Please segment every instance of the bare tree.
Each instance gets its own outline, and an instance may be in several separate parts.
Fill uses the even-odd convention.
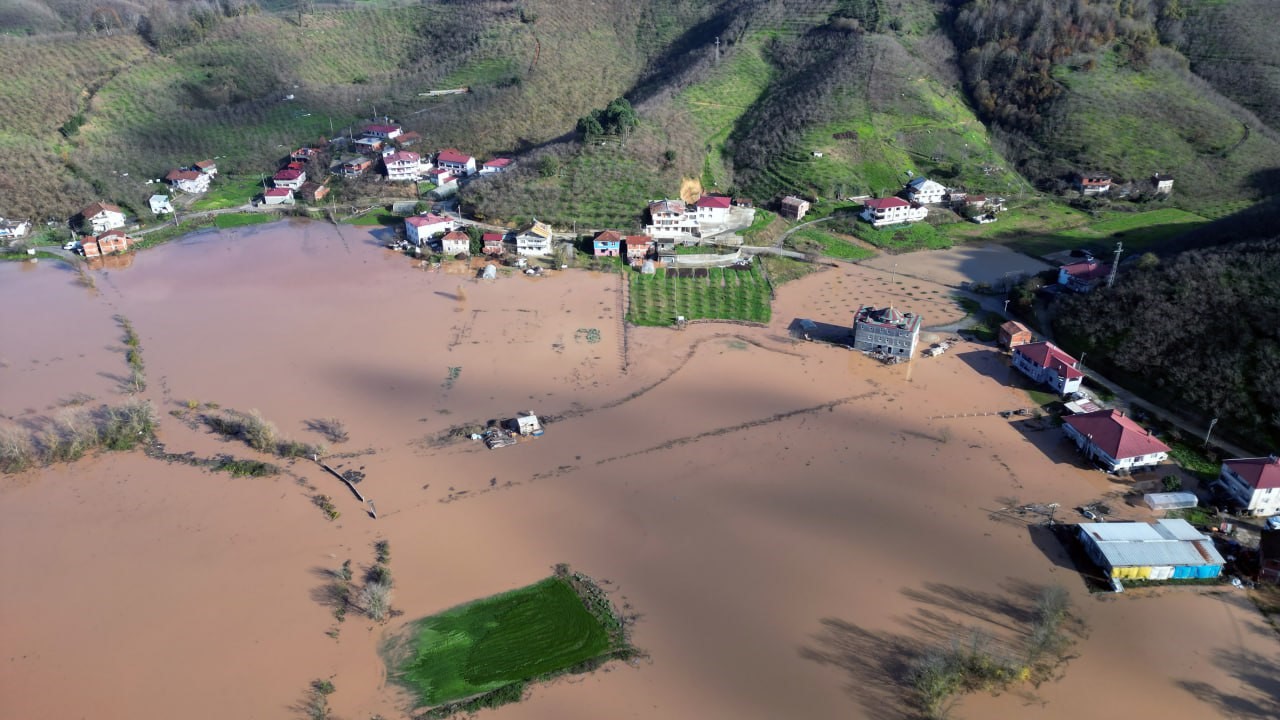
[[[390,610],[391,588],[389,584],[382,582],[372,582],[366,584],[361,590],[358,597],[358,602],[368,616],[375,621],[382,622],[388,617]]]

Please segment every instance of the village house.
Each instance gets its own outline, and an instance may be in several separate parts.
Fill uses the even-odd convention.
[[[450,171],[454,174],[460,176],[468,176],[476,172],[476,163],[475,158],[456,149],[448,148],[438,151],[436,163],[439,167]]]
[[[451,185],[456,185],[458,179],[452,171],[444,168],[434,168],[427,171],[425,174],[426,179],[432,183],[438,188],[444,188]]]
[[[1167,459],[1170,448],[1119,410],[1105,409],[1064,417],[1063,431],[1088,458],[1096,462],[1109,472],[1154,466]]]
[[[910,357],[914,355],[918,342],[922,319],[919,315],[899,311],[892,307],[877,309],[872,306],[863,306],[856,312],[853,325],[854,343],[855,349],[867,352],[885,353],[889,355]]]
[[[1174,182],[1174,178],[1167,174],[1157,173],[1152,176],[1152,183],[1155,194],[1166,195],[1172,192]]]
[[[208,190],[210,182],[210,176],[196,170],[178,169],[172,169],[165,175],[164,179],[170,186],[187,193],[194,194],[204,193]]]
[[[1202,534],[1185,520],[1180,518],[1143,522],[1080,523],[1077,530],[1080,541],[1087,555],[1096,562],[1106,576],[1114,580],[1157,581],[1175,579],[1214,578],[1221,574],[1225,561],[1215,547],[1212,539]]]
[[[1112,184],[1112,179],[1109,175],[1096,173],[1091,174],[1081,173],[1075,177],[1075,189],[1083,195],[1096,195],[1105,194],[1110,191]]]
[[[115,205],[101,202],[97,202],[81,210],[80,215],[94,234],[125,226],[125,216],[123,210]]]
[[[201,173],[210,177],[216,176],[218,173],[218,169],[214,160],[203,160],[194,163],[194,168]]]
[[[780,202],[780,215],[785,218],[798,221],[802,219],[811,207],[809,201],[795,196],[786,196]]]
[[[482,235],[483,253],[487,255],[501,256],[504,252],[504,235],[500,233],[485,233]]]
[[[461,254],[470,255],[470,237],[464,232],[454,230],[446,233],[441,239],[441,249],[443,254],[447,256],[455,256]]]
[[[105,232],[96,236],[95,241],[102,255],[122,253],[127,251],[131,243],[135,242],[132,238],[128,237],[124,231],[117,229]]]
[[[352,144],[353,149],[358,152],[367,155],[372,155],[380,153],[386,144],[382,139],[374,137],[362,137],[354,140]]]
[[[510,168],[513,164],[513,160],[509,158],[494,158],[484,163],[481,167],[479,173],[482,175],[493,174],[503,172]]]
[[[1058,283],[1069,290],[1079,293],[1088,293],[1107,278],[1110,274],[1111,266],[1091,258],[1083,261],[1068,264],[1059,267]]]
[[[1215,482],[1233,498],[1239,506],[1249,515],[1257,517],[1267,517],[1280,514],[1280,456],[1273,454],[1266,457],[1229,459],[1222,463],[1219,477]]]
[[[305,172],[297,169],[286,168],[279,171],[272,176],[273,185],[277,188],[292,190],[298,190],[306,181],[306,176]]]
[[[386,172],[388,181],[416,181],[421,177],[423,170],[420,156],[416,153],[400,150],[391,153],[383,157],[383,162]]]
[[[1047,385],[1063,396],[1078,391],[1085,375],[1077,368],[1078,361],[1050,342],[1025,343],[1013,349],[1012,366],[1037,383]]]
[[[289,158],[290,162],[300,162],[304,163],[309,162],[312,158],[316,156],[317,152],[314,148],[308,147],[303,147],[297,149],[290,153]]]
[[[1028,344],[1032,342],[1032,332],[1026,326],[1019,322],[1010,320],[1002,324],[999,329],[999,344],[1006,349],[1011,349],[1018,346]]]
[[[518,254],[524,256],[547,256],[551,254],[553,241],[553,232],[550,226],[534,219],[530,226],[516,236],[516,246]]]
[[[643,235],[629,235],[624,238],[626,257],[632,262],[645,260],[651,258],[655,252],[655,244],[653,238]]]
[[[154,215],[171,214],[174,212],[170,199],[168,195],[157,195],[150,196],[149,201],[149,205],[151,210]]]
[[[323,184],[307,181],[301,186],[296,194],[300,198],[305,201],[313,203],[321,200],[329,194],[330,190],[327,184]]]
[[[99,246],[94,238],[90,237],[86,237],[81,239],[80,249],[83,255],[86,259],[93,258],[99,258],[102,254]]]
[[[695,213],[688,212],[686,204],[682,201],[665,199],[649,202],[648,209],[650,224],[645,229],[644,233],[657,239],[682,240],[682,241],[696,237],[700,231]]]
[[[596,257],[619,257],[621,254],[621,246],[623,237],[620,232],[612,230],[605,230],[597,234],[593,240],[593,255]]]
[[[872,198],[865,201],[861,217],[875,228],[891,225],[918,221],[927,217],[928,211],[925,207],[913,204],[895,196],[885,198]]]
[[[941,203],[948,190],[940,184],[922,176],[911,180],[907,185],[905,190],[908,200],[921,205]]]
[[[356,178],[361,176],[373,167],[373,161],[365,157],[355,157],[344,161],[340,167],[339,174],[345,177],[352,178]]]
[[[723,225],[727,223],[731,204],[731,198],[723,195],[703,195],[694,204],[696,222],[701,226],[712,225]]]
[[[307,162],[292,160],[286,164],[284,169],[298,170],[299,171],[305,172],[307,166]]]
[[[393,124],[372,124],[365,126],[362,130],[362,135],[367,138],[372,138],[384,141],[393,140],[402,136],[403,130],[401,126]]]
[[[278,187],[266,189],[263,194],[263,200],[266,205],[273,205],[292,204],[294,201],[294,194],[293,190],[287,187]]]
[[[402,134],[394,140],[395,143],[398,147],[403,148],[411,147],[422,141],[422,137],[418,132],[409,131]]]
[[[9,241],[18,239],[25,236],[29,233],[31,224],[27,221],[10,220],[0,217],[0,240]]]
[[[415,246],[423,247],[437,234],[450,232],[456,226],[450,218],[434,214],[421,215],[405,218],[405,227],[406,239]]]

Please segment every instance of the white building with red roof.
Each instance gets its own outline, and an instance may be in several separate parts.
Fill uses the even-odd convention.
[[[470,254],[470,238],[465,232],[454,230],[445,234],[441,239],[441,243],[442,253],[447,256],[455,256],[461,254]]]
[[[725,225],[728,221],[732,198],[722,195],[703,195],[694,204],[695,218],[700,225]]]
[[[506,171],[513,165],[514,161],[509,158],[494,158],[484,163],[478,172],[482,175],[492,174]]]
[[[927,217],[928,212],[927,208],[907,201],[897,197],[872,198],[865,201],[861,217],[877,228],[897,224],[920,221]]]
[[[264,204],[269,205],[290,204],[294,202],[294,195],[292,189],[285,187],[274,187],[264,191]]]
[[[425,170],[421,160],[421,156],[413,152],[400,150],[384,155],[383,159],[388,181],[415,181],[421,178]]]
[[[455,224],[450,218],[434,214],[429,214],[409,217],[405,219],[406,240],[419,247],[423,246],[438,233],[446,233],[454,229]]]
[[[306,175],[304,171],[293,168],[285,168],[274,174],[272,180],[275,188],[282,188],[290,190],[298,190],[306,181]]]
[[[187,193],[196,194],[206,192],[209,188],[211,176],[197,170],[183,169],[172,169],[165,175],[164,179],[170,186]]]
[[[1012,362],[1013,366],[1036,382],[1050,386],[1060,395],[1066,395],[1079,390],[1084,374],[1078,368],[1078,361],[1050,342],[1037,342],[1017,346],[1012,349]]]
[[[362,130],[362,135],[372,138],[376,138],[382,140],[392,140],[400,137],[403,133],[401,126],[393,124],[372,124],[365,126]]]
[[[80,214],[93,233],[100,233],[125,226],[126,217],[122,209],[115,205],[102,202],[96,202],[82,210]]]
[[[1072,291],[1080,293],[1087,293],[1103,281],[1110,273],[1111,265],[1098,262],[1095,258],[1065,265],[1059,267],[1058,283]]]
[[[474,157],[452,148],[439,151],[435,163],[441,168],[460,176],[468,176],[476,172],[476,162]]]
[[[1263,517],[1280,515],[1280,456],[1273,454],[1266,457],[1229,459],[1222,464],[1218,482],[1250,515]]]
[[[1158,464],[1167,458],[1170,448],[1158,439],[1148,430],[1142,427],[1118,410],[1105,409],[1097,411],[1069,416],[1064,419],[1063,429],[1068,438],[1074,442],[1086,456],[1102,465],[1109,472],[1113,472]]]

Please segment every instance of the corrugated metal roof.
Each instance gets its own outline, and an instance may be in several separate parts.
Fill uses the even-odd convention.
[[[1079,526],[1083,536],[1095,544],[1111,567],[1207,565],[1223,565],[1224,561],[1209,539],[1197,531],[1185,520],[1171,519],[1148,523],[1083,523]]]

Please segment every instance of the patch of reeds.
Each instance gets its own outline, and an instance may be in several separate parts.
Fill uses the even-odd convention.
[[[336,444],[343,443],[349,440],[349,435],[343,422],[336,418],[319,418],[306,421],[307,428],[312,431],[320,434],[324,437],[331,443]]]
[[[293,458],[306,457],[325,454],[324,446],[305,443],[281,436],[275,425],[266,419],[255,409],[247,413],[230,410],[201,414],[201,421],[213,431],[226,437],[240,440],[253,449],[285,458]]]
[[[120,406],[78,407],[64,407],[53,418],[46,418],[25,428],[14,426],[0,426],[0,471],[14,473],[34,467],[74,461],[95,450],[127,451],[153,438],[156,427],[155,410],[148,401],[133,400]]]
[[[130,370],[128,385],[135,392],[140,392],[146,389],[145,368],[142,357],[139,337],[131,323],[125,316],[116,314],[114,318],[124,332],[124,340],[126,347],[126,357]]]

